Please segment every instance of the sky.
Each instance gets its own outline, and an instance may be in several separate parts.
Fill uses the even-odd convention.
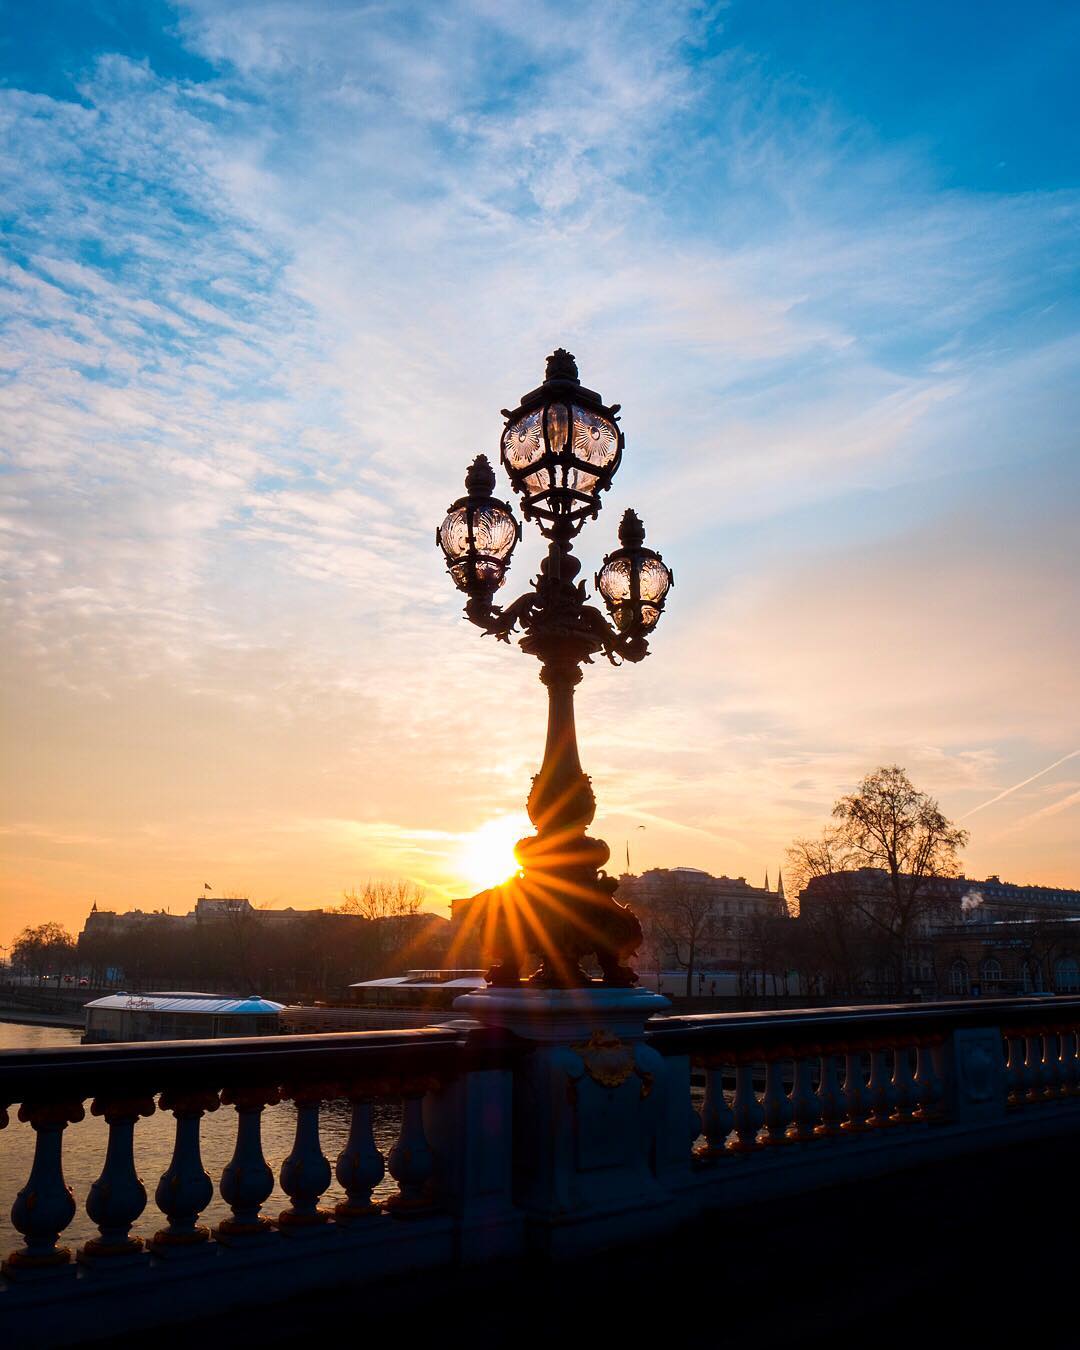
[[[971,831],[966,874],[1080,886],[1080,737],[1077,514],[1080,7],[1062,4],[743,0],[721,3],[356,3],[352,0],[11,0],[0,6],[0,547],[3,551],[3,857],[0,945],[26,924],[55,918],[77,931],[89,907],[187,910],[205,885],[264,904],[329,905],[369,877],[410,877],[438,910],[503,858],[543,747],[545,704],[534,661],[468,626],[431,538],[476,452],[496,459],[502,409],[538,383],[553,347],[575,352],[585,384],[621,405],[626,454],[603,512],[580,536],[586,577],[613,545],[621,510],[634,505],[677,579],[648,662],[590,668],[578,695],[581,753],[617,867],[690,865],[759,882],[868,770],[895,761]],[[532,527],[513,559],[506,599],[531,579],[542,550]]]

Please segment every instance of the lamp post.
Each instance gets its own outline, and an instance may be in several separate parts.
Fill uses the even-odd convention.
[[[595,580],[612,620],[590,603],[572,543],[587,519],[595,518],[623,455],[624,438],[617,421],[619,405],[605,406],[597,393],[581,386],[574,357],[561,348],[548,358],[545,381],[505,415],[500,458],[520,499],[524,519],[535,521],[550,546],[531,589],[503,608],[493,603],[521,533],[510,506],[494,497],[495,475],[485,455],[477,456],[466,475],[466,495],[453,503],[435,536],[455,585],[468,596],[465,615],[485,633],[507,642],[518,631],[520,649],[538,658],[550,705],[544,759],[527,799],[527,810],[537,833],[519,841],[514,851],[522,871],[499,892],[484,920],[484,939],[499,959],[486,978],[496,986],[518,986],[526,954],[536,952],[542,961],[529,984],[552,988],[571,988],[594,983],[579,963],[594,954],[606,986],[630,986],[638,980],[627,962],[641,943],[641,927],[631,910],[614,899],[617,882],[602,870],[610,855],[607,844],[586,834],[595,813],[595,797],[579,760],[574,715],[574,690],[586,665],[600,652],[614,664],[641,661],[648,653],[647,637],[658,621],[674,577],[657,552],[645,547],[643,525],[634,511],[626,511],[619,529],[620,547],[605,558]]]

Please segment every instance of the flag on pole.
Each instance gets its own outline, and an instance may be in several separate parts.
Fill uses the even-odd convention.
[[[203,887],[204,891],[211,891],[212,889],[209,884],[204,882]]]

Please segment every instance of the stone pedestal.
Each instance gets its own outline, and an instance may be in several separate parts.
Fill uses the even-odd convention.
[[[663,1223],[671,1195],[657,1177],[664,1151],[667,1088],[665,1060],[644,1043],[644,1025],[650,1016],[668,1006],[667,1000],[646,990],[600,987],[550,990],[529,987],[485,990],[458,998],[454,1006],[488,1026],[506,1029],[529,1045],[514,1074],[513,1186],[515,1202],[526,1212],[530,1245],[557,1257]]]
[[[955,1123],[985,1123],[1003,1119],[1006,1113],[1007,1088],[1001,1030],[995,1026],[981,1028],[965,1028],[954,1030],[944,1045],[943,1077],[947,1085],[945,1106],[948,1118]]]

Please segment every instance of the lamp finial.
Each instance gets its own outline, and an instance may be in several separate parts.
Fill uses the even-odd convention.
[[[637,548],[643,545],[645,537],[645,529],[640,518],[632,508],[626,509],[619,527],[619,536],[620,544],[625,548]]]
[[[579,372],[574,356],[567,350],[560,347],[547,358],[545,375],[546,381],[557,380],[566,380],[579,383]]]
[[[478,454],[468,469],[465,478],[465,485],[467,493],[471,496],[490,497],[494,490],[496,483],[495,473],[485,454]]]

